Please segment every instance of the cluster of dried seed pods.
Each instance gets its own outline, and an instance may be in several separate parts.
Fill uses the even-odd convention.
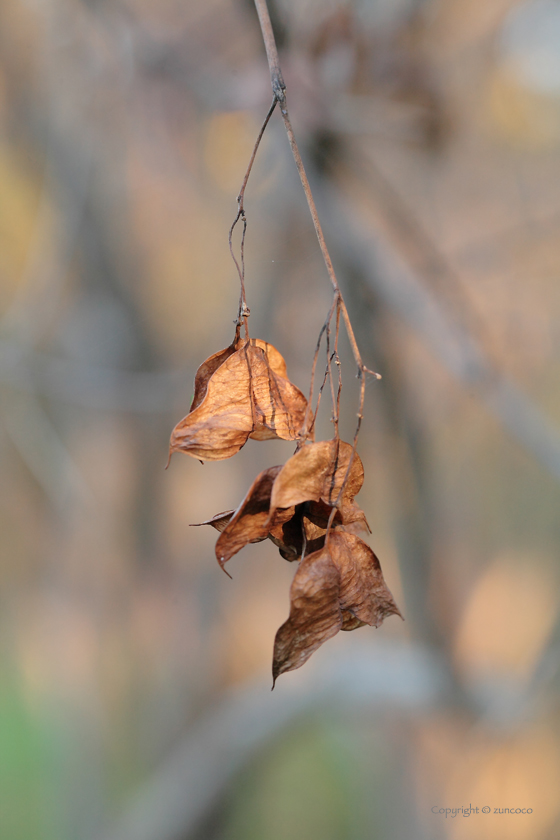
[[[364,481],[363,465],[353,446],[340,440],[337,433],[333,440],[314,442],[309,440],[307,399],[288,379],[284,357],[271,345],[258,339],[241,339],[239,326],[231,346],[205,360],[196,373],[194,397],[189,414],[176,426],[171,435],[170,452],[182,451],[201,460],[221,460],[236,454],[250,437],[259,440],[278,438],[297,441],[296,453],[283,465],[270,467],[257,476],[237,509],[218,514],[205,522],[219,531],[215,554],[222,568],[244,545],[270,539],[287,561],[300,561],[290,591],[290,616],[275,635],[272,678],[303,665],[314,651],[340,630],[352,630],[365,625],[379,626],[388,615],[401,615],[383,578],[378,558],[358,534],[370,531],[365,514],[354,500]]]

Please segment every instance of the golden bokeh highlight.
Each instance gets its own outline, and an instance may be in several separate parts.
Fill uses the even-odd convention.
[[[515,147],[533,151],[554,149],[560,140],[560,97],[553,94],[546,94],[527,87],[520,78],[515,62],[501,64],[494,68],[489,77],[487,91],[487,104],[490,122],[499,138]]]
[[[457,764],[470,768],[468,776],[462,767],[451,777],[446,792],[446,803],[463,803],[492,808],[489,814],[475,814],[468,818],[458,817],[453,820],[449,836],[453,840],[471,840],[473,835],[482,840],[539,840],[547,837],[560,811],[558,792],[560,788],[560,756],[553,729],[540,725],[509,736],[503,744],[481,743],[482,737],[475,738],[474,746],[464,742],[462,751],[456,755]],[[532,808],[532,814],[493,813],[497,810]]]
[[[554,729],[545,723],[525,725],[501,736],[482,724],[469,725],[463,720],[442,715],[420,725],[414,734],[414,759],[416,788],[422,820],[428,831],[436,830],[451,840],[471,840],[475,837],[485,840],[546,840],[560,812],[560,805],[557,794],[560,784],[560,754]],[[456,814],[449,813],[438,813],[440,809],[456,809]],[[517,809],[531,809],[531,813],[510,813]],[[460,809],[468,810],[479,808],[465,816]]]
[[[456,658],[460,668],[474,678],[500,674],[504,678],[526,679],[530,676],[554,623],[558,602],[556,582],[549,565],[540,558],[530,555],[503,554],[495,558],[479,577],[468,600],[459,624],[455,645]]]

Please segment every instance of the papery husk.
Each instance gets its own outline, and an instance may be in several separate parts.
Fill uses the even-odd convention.
[[[276,479],[271,498],[271,511],[278,507],[287,507],[307,501],[322,501],[331,506],[335,504],[345,481],[344,491],[341,500],[344,504],[350,504],[363,485],[364,475],[363,465],[360,458],[351,445],[338,439],[304,444],[286,463]]]
[[[274,645],[273,672],[274,681],[282,673],[301,667],[318,648],[341,629],[352,630],[365,625],[378,627],[388,615],[401,615],[391,593],[385,584],[378,559],[370,548],[359,537],[338,529],[330,532],[328,541],[324,547],[303,559],[295,574],[290,593],[290,616],[277,632]]]
[[[201,460],[220,460],[231,457],[241,449],[250,437],[259,440],[278,438],[288,440],[299,440],[308,402],[300,390],[287,379],[285,363],[280,353],[271,345],[260,340],[251,340],[240,344],[236,341],[229,347],[210,357],[200,367],[195,378],[195,391],[191,412],[177,424],[172,433],[170,443],[170,453],[181,451]]]

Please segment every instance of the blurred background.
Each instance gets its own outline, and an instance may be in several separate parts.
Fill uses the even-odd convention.
[[[269,693],[273,634],[287,617],[293,569],[268,542],[248,547],[230,562],[230,581],[213,558],[215,531],[188,526],[237,505],[257,472],[292,455],[289,442],[249,443],[233,460],[203,465],[179,453],[164,472],[170,430],[188,410],[196,367],[232,340],[239,288],[226,242],[240,184],[272,92],[252,0],[3,0],[0,9],[0,494],[0,837],[10,840],[554,840],[560,833],[560,705],[558,693],[560,481],[560,1],[540,0],[270,0],[294,126],[365,362],[384,378],[368,381],[360,446],[367,481],[358,499],[373,529],[370,540],[405,619],[338,635]],[[281,120],[272,116],[247,191],[247,289],[252,332],[283,352],[291,380],[306,392],[315,342],[332,296]],[[342,340],[343,436],[353,435],[358,391],[350,350]],[[532,813],[494,813],[494,809],[532,809]],[[331,437],[327,410],[320,436]]]

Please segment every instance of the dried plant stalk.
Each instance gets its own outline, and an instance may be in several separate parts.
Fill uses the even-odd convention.
[[[171,436],[170,453],[182,451],[202,460],[220,460],[236,454],[250,438],[261,441],[278,438],[297,442],[296,452],[282,465],[270,467],[257,475],[236,511],[225,511],[205,521],[219,532],[215,554],[222,569],[245,545],[271,539],[284,559],[299,562],[290,593],[290,616],[275,636],[272,678],[303,665],[316,649],[340,630],[353,630],[366,625],[378,627],[387,615],[401,615],[383,579],[378,558],[357,534],[370,530],[364,513],[354,499],[364,482],[364,468],[356,450],[363,409],[367,368],[363,364],[346,306],[337,281],[289,117],[285,89],[265,0],[255,0],[268,58],[274,98],[258,135],[237,200],[237,213],[229,232],[229,246],[240,280],[240,297],[235,336],[230,346],[210,356],[196,372],[193,400],[189,414],[178,423]],[[250,313],[246,300],[244,251],[247,220],[244,204],[245,191],[258,148],[276,104],[280,109],[334,293],[332,305],[320,332],[312,365],[309,401],[289,379],[282,355],[269,343],[249,337],[248,320]],[[342,381],[338,350],[341,317],[345,325],[360,379],[358,420],[352,444],[341,440],[339,427]],[[316,419],[326,381],[330,388],[334,439],[314,442]],[[326,346],[326,367],[313,410],[315,373],[323,340]],[[243,222],[239,259],[235,255],[231,237],[238,222]],[[240,339],[242,325],[246,336]]]

